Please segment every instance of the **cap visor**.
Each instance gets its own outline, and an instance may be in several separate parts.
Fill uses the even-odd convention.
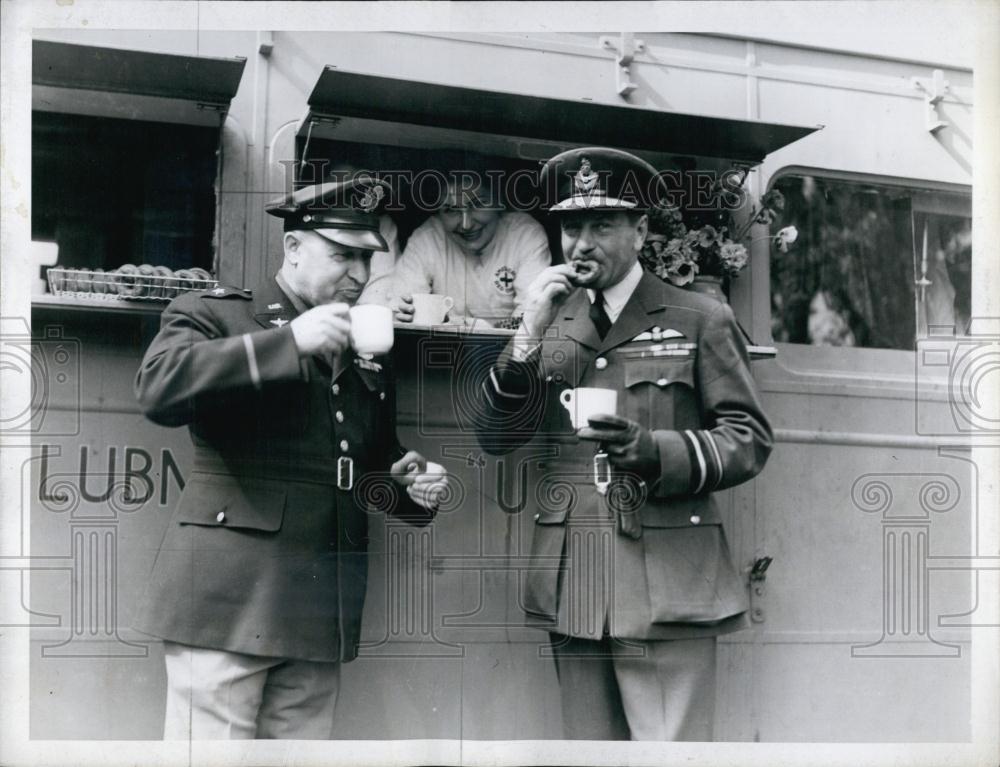
[[[382,236],[380,232],[364,229],[341,229],[332,228],[328,229],[314,229],[313,231],[329,240],[345,247],[385,252],[389,250],[387,242]]]
[[[639,206],[634,202],[598,195],[581,195],[565,199],[549,208],[550,212],[609,209],[613,210],[634,209]]]

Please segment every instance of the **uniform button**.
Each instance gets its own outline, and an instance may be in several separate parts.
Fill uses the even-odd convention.
[[[385,392],[384,391],[379,393],[379,399],[381,400],[385,400],[386,396]]]
[[[341,440],[341,441],[339,445],[340,449],[342,452],[346,452],[349,448],[349,443],[345,440]]]
[[[546,381],[548,382],[552,382],[553,378],[553,376],[551,375],[547,375],[546,377]]]
[[[331,388],[331,390],[334,395],[338,395],[340,390],[339,384],[334,383]]]
[[[226,516],[224,512],[220,510],[216,516],[216,521],[221,524],[225,522],[226,520]]]
[[[666,385],[667,385],[668,382],[666,378],[659,378],[656,382],[658,386],[662,387]]]
[[[335,416],[336,421],[339,423],[343,423],[344,421],[344,416],[343,412],[340,411],[336,411]]]
[[[540,514],[537,514],[537,512],[534,516],[534,520],[537,521],[540,519]]]
[[[599,357],[596,361],[595,365],[598,370],[603,370],[607,367],[608,363],[607,358]]]
[[[691,516],[690,520],[693,525],[697,525],[700,524],[701,520],[700,516],[696,515],[692,515],[694,516]]]

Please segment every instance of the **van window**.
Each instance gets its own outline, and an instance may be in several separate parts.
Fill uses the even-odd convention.
[[[773,244],[770,261],[772,333],[774,341],[804,344],[914,350],[917,337],[968,332],[971,294],[971,215],[968,195],[802,174],[782,176],[772,185],[786,197],[785,220],[798,228],[798,240],[784,252]]]
[[[216,199],[215,187],[219,128],[139,121],[62,113],[33,111],[32,120],[32,240],[57,244],[59,267],[113,269],[127,263],[161,265],[174,269],[197,267],[212,270]]]

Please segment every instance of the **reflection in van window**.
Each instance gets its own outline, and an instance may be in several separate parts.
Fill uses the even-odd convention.
[[[787,175],[773,184],[786,198],[785,217],[798,227],[799,239],[787,252],[771,247],[771,289],[772,335],[775,341],[827,346],[848,346],[912,350],[918,336],[966,333],[970,312],[971,226],[968,196],[808,175]]]

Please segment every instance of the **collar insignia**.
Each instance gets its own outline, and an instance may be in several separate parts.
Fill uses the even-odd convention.
[[[279,317],[280,318],[270,320],[270,323],[280,328],[284,325],[288,323],[288,321],[284,319]]]
[[[268,310],[278,310],[282,309],[282,304],[280,303],[273,303],[268,305]]]

